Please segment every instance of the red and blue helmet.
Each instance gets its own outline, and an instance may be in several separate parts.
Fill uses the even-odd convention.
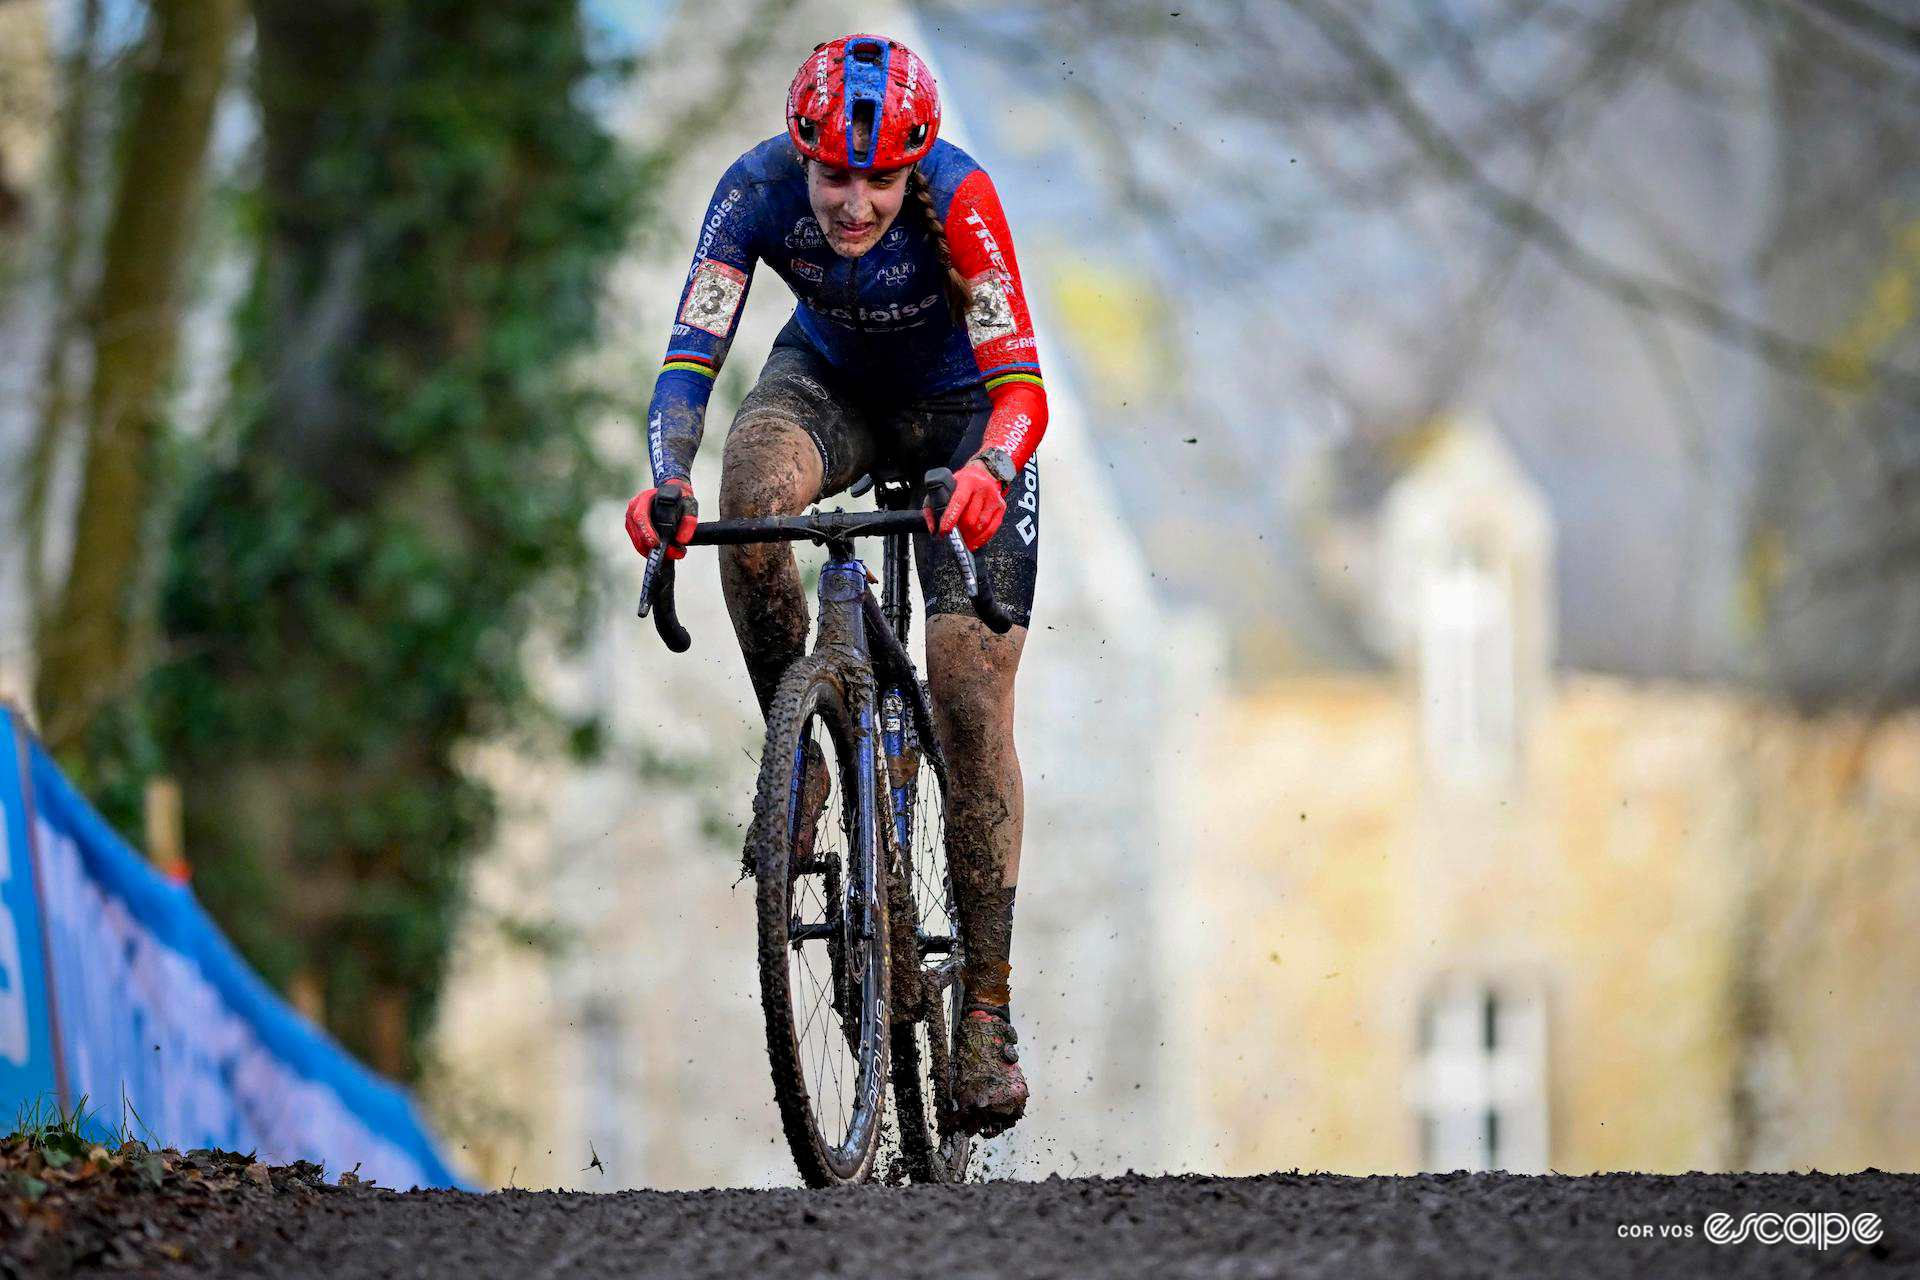
[[[937,86],[926,64],[906,46],[881,36],[856,33],[818,46],[796,73],[788,95],[787,126],[792,141],[803,155],[835,168],[864,170],[900,168],[918,161],[931,150],[939,132],[940,110]],[[866,124],[868,144],[864,150],[856,148],[856,124]]]

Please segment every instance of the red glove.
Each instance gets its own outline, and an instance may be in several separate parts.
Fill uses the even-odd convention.
[[[957,527],[967,548],[975,552],[991,539],[1001,524],[1006,511],[1006,502],[1000,483],[982,465],[970,464],[960,469],[954,476],[954,493],[935,529],[931,507],[925,513],[930,532],[943,536]]]
[[[626,530],[636,550],[643,556],[650,556],[659,544],[659,537],[651,522],[650,515],[655,496],[662,488],[671,493],[677,491],[691,498],[692,490],[689,480],[670,479],[662,485],[642,491],[630,501],[626,511]],[[667,552],[669,559],[681,559],[686,555],[685,541],[693,536],[698,520],[697,513],[688,513],[680,519]]]

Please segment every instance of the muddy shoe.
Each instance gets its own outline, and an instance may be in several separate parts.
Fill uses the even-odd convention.
[[[957,1031],[954,1049],[954,1099],[956,1123],[967,1131],[989,1138],[1005,1131],[1021,1119],[1029,1096],[1028,1085],[1018,1065],[1017,1033],[1004,1016],[978,1005],[969,1008]]]

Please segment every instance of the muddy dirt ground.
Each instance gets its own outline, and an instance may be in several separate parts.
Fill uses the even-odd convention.
[[[324,1181],[312,1166],[274,1170],[179,1157],[161,1176],[153,1167],[51,1188],[29,1206],[13,1196],[0,1220],[0,1274],[16,1277],[114,1273],[319,1277],[642,1276],[824,1275],[1260,1277],[1562,1275],[1641,1277],[1656,1275],[1920,1275],[1920,1176],[1883,1174],[1522,1177],[1495,1174],[1357,1178],[1287,1173],[1248,1178],[1172,1177],[995,1182],[950,1188],[593,1193],[403,1193]],[[1882,1230],[1873,1244],[1711,1243],[1703,1231],[1714,1212],[1878,1214]],[[1660,1227],[1693,1229],[1691,1236],[1662,1236]],[[1649,1233],[1623,1239],[1622,1227]]]

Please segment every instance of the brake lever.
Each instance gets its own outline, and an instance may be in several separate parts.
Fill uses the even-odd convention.
[[[679,622],[674,597],[674,564],[668,553],[670,539],[686,515],[698,516],[697,502],[689,491],[680,490],[670,493],[657,491],[649,512],[649,520],[659,538],[658,544],[648,557],[637,613],[643,619],[652,611],[657,632],[670,651],[678,653],[687,651],[691,643],[690,635]]]
[[[666,559],[666,546],[662,544],[649,554],[645,567],[637,611],[637,616],[644,619],[649,615],[654,601],[656,576]]]
[[[968,547],[956,527],[946,534],[947,544],[956,558],[962,573],[966,593],[978,617],[994,634],[1004,634],[1011,629],[1013,622],[994,596],[989,583],[979,575],[975,555]],[[936,522],[953,495],[955,484],[951,469],[943,467],[928,471],[923,484],[930,504],[934,509]]]

